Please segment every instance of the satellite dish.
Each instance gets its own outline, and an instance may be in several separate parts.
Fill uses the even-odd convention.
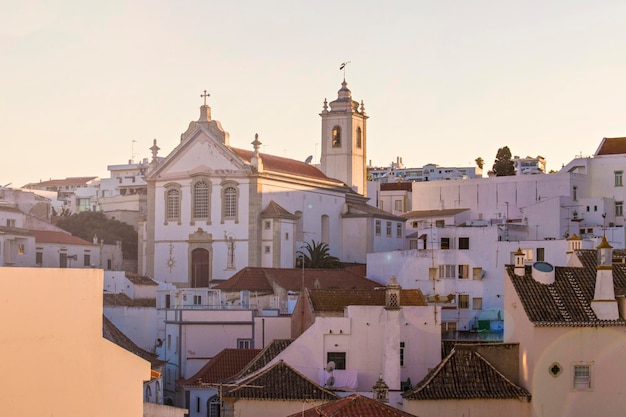
[[[329,373],[333,372],[336,366],[335,362],[333,361],[329,361],[326,366],[325,370]]]
[[[311,164],[313,157],[313,155],[308,156],[305,160],[306,165],[307,164]]]
[[[330,387],[334,386],[335,380],[334,376],[331,375],[327,380],[325,386]]]

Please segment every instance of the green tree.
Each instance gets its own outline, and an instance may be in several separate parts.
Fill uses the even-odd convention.
[[[482,169],[484,165],[484,161],[482,157],[477,157],[475,160],[476,165],[481,169]]]
[[[313,239],[312,243],[305,243],[304,250],[302,251],[298,251],[300,266],[303,258],[304,260],[304,268],[330,269],[337,269],[342,267],[341,262],[337,257],[330,255],[328,243],[316,242]]]
[[[99,240],[103,240],[106,243],[112,244],[118,241],[122,242],[123,259],[137,259],[137,243],[138,239],[137,232],[129,224],[116,220],[107,219],[102,212],[90,212],[81,212],[70,216],[64,217],[56,223],[57,226],[71,233],[88,241],[92,241],[93,237],[97,236]]]
[[[503,147],[498,149],[492,170],[495,176],[510,176],[515,175],[515,170],[514,163],[512,160],[512,155],[510,150],[508,146]]]

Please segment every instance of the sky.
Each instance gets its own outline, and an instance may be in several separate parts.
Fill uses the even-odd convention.
[[[513,155],[546,157],[548,170],[557,170],[577,156],[592,156],[603,137],[626,137],[626,24],[626,1],[420,1],[282,1],[204,0],[166,1],[0,0],[0,184],[18,187],[30,182],[78,176],[108,177],[107,166],[149,157],[154,138],[165,157],[177,144],[190,122],[199,119],[200,94],[207,89],[213,118],[229,133],[231,146],[250,149],[257,132],[264,152],[305,161],[310,154],[319,162],[322,104],[336,99],[344,74],[338,67],[349,60],[344,76],[355,100],[364,102],[368,116],[367,159],[374,166],[387,166],[399,156],[409,168],[434,163],[444,166],[474,166],[476,157],[484,158],[486,168],[491,168],[498,149],[508,145]]]

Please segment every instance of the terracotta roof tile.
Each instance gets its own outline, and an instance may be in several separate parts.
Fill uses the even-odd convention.
[[[261,349],[224,349],[214,357],[210,361],[191,377],[187,379],[181,379],[177,381],[178,385],[186,387],[199,387],[205,384],[210,384],[223,382],[236,374],[256,356],[260,353]]]
[[[53,243],[75,245],[80,245],[97,246],[90,242],[81,238],[74,236],[66,232],[59,231],[43,230],[31,230],[34,236],[37,243]]]
[[[621,137],[617,138],[603,138],[602,142],[595,155],[607,155],[622,154],[626,154],[626,137]]]
[[[99,177],[96,176],[91,176],[87,177],[70,177],[63,179],[57,179],[45,181],[36,182],[27,184],[21,188],[29,188],[52,187],[77,186],[86,186],[88,182],[89,182]]]
[[[315,289],[308,290],[308,294],[315,312],[343,312],[346,307],[351,305],[360,306],[385,306],[385,287],[381,287],[377,289],[335,289],[331,290]],[[402,289],[400,295],[400,306],[425,306],[427,305],[421,290],[417,289]]]
[[[251,376],[247,379],[239,381],[240,386],[228,390],[223,397],[237,398],[241,399],[243,398],[261,400],[294,400],[298,401],[309,400],[333,400],[338,398],[335,394],[312,381],[290,366],[282,360],[280,360],[268,368],[263,370]],[[243,386],[250,385],[258,386],[259,388]]]
[[[456,345],[447,357],[420,382],[414,388],[403,395],[406,400],[449,400],[472,399],[525,399],[530,400],[531,396],[528,391],[512,382],[497,370],[470,345]]]
[[[137,285],[158,286],[158,283],[153,280],[149,277],[145,276],[143,276],[130,272],[125,272],[125,274],[126,278],[130,280],[133,284]]]
[[[227,280],[219,284],[215,288],[227,291],[253,290],[260,291],[272,291],[274,283],[289,291],[300,291],[302,286],[303,270],[298,268],[275,268],[245,267]],[[334,289],[375,288],[381,286],[376,282],[344,269],[327,270],[323,269],[304,269],[304,285],[308,288]]]
[[[408,182],[404,181],[406,182],[383,183],[380,184],[380,190],[383,191],[395,191],[399,190],[408,191],[412,191],[412,182]]]
[[[237,380],[245,377],[259,370],[269,363],[273,359],[292,343],[293,339],[278,339],[273,341],[268,345],[253,359],[236,375],[231,379]]]
[[[132,299],[125,294],[121,293],[116,294],[104,293],[103,296],[103,305],[108,307],[113,306],[138,307],[156,307],[156,298],[148,299]]]
[[[316,407],[310,408],[302,413],[297,413],[287,417],[315,417],[319,416],[328,417],[352,417],[356,416],[379,417],[415,417],[414,415],[403,411],[381,402],[364,396],[360,394],[351,394],[351,395],[332,401]]]
[[[328,177],[313,165],[303,162],[287,158],[261,153],[260,155],[263,163],[264,171],[277,172],[291,175],[307,177],[320,180],[337,182],[339,185],[343,184],[339,181]],[[243,160],[249,164],[254,153],[250,150],[247,150],[231,147],[229,148],[234,152]]]
[[[537,281],[532,277],[532,268],[527,266],[523,278],[515,275],[513,266],[509,264],[506,268],[513,285],[521,301],[529,320],[538,326],[569,326],[626,325],[624,320],[599,320],[590,305],[594,295],[596,276],[596,250],[579,250],[575,252],[583,265],[583,268],[555,266],[555,281],[551,284],[544,284]],[[613,279],[616,292],[626,287],[626,264],[613,264]]]
[[[275,202],[275,201],[271,200],[268,205],[261,213],[261,218],[278,218],[297,219],[297,216],[291,213]]]
[[[464,212],[470,209],[464,208],[459,208],[457,209],[430,210],[417,210],[402,214],[401,217],[406,219],[413,218],[423,218],[439,216],[439,217],[452,216]]]

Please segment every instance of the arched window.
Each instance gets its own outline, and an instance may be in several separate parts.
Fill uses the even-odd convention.
[[[238,201],[239,191],[236,183],[232,182],[222,184],[222,223],[225,220],[234,220],[236,223],[238,220]]]
[[[211,417],[220,417],[220,408],[219,397],[217,396],[213,396],[207,401],[208,409],[208,416]]]
[[[146,402],[150,402],[152,396],[151,387],[150,385],[147,385],[145,391],[145,400]]]
[[[203,180],[196,182],[193,186],[193,211],[192,215],[193,219],[200,220],[205,220],[209,218],[209,184]]]
[[[341,147],[341,127],[339,126],[334,126],[332,132],[332,146],[335,147]]]
[[[362,131],[360,127],[358,127],[356,131],[356,147],[358,148],[362,148]]]
[[[180,221],[180,190],[177,188],[169,188],[166,192],[166,200],[165,221]]]

